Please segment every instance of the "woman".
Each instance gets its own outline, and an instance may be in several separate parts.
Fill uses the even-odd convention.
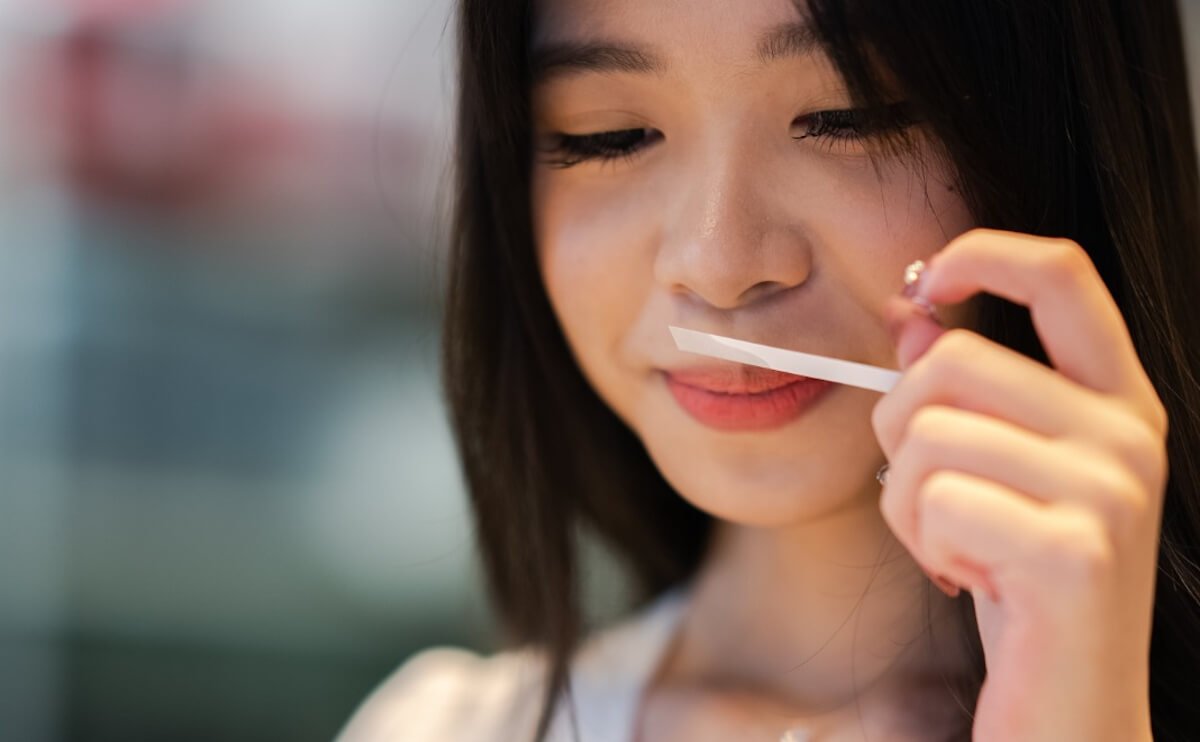
[[[1200,324],[1188,296],[1200,277],[1197,173],[1177,7],[1169,0],[930,0],[921,4],[839,0],[726,2],[465,0],[462,6],[458,204],[445,333],[445,379],[491,594],[516,648],[487,659],[443,648],[417,656],[376,691],[344,731],[344,740],[777,740],[1176,741],[1200,739],[1200,384]],[[670,341],[669,324],[903,370],[901,381],[887,394],[773,374],[680,353]],[[618,626],[594,631],[581,620],[579,537],[597,537],[626,564],[650,602]]]

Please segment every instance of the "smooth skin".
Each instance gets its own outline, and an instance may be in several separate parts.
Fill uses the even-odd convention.
[[[926,568],[972,590],[988,668],[974,723],[974,740],[1150,740],[1148,659],[1161,512],[1167,476],[1165,410],[1139,361],[1122,316],[1085,251],[1073,241],[975,229],[954,240],[934,257],[920,279],[920,295],[935,304],[958,302],[982,290],[1028,307],[1052,369],[963,328],[945,331],[898,301],[888,308],[901,348],[902,379],[876,406],[871,420],[891,464],[880,507],[896,536]]]
[[[716,520],[713,547],[692,583],[688,611],[639,704],[636,737],[644,742],[774,741],[796,725],[817,732],[820,742],[925,742],[940,738],[963,713],[942,682],[968,671],[953,600],[932,587],[925,573],[941,574],[973,591],[990,670],[973,729],[977,742],[1048,741],[1142,742],[1149,739],[1148,644],[1159,511],[1165,479],[1165,420],[1115,307],[1080,249],[1062,241],[978,231],[946,165],[917,127],[927,166],[920,176],[902,159],[870,163],[871,141],[813,135],[814,113],[849,108],[848,94],[826,58],[802,44],[761,44],[799,16],[792,0],[555,0],[538,9],[534,43],[635,49],[641,56],[607,53],[536,82],[533,98],[537,152],[531,195],[539,266],[556,317],[585,378],[639,439],[674,490]],[[777,429],[735,432],[711,430],[684,413],[665,386],[662,372],[703,361],[675,350],[666,326],[671,324],[906,371],[888,395],[839,385],[799,418]],[[1029,305],[1056,367],[1047,370],[972,333],[973,296],[983,290]],[[563,166],[559,137],[639,130],[653,132],[635,152]],[[907,264],[933,256],[923,287],[949,331],[911,314],[912,303],[898,296]],[[874,473],[886,460],[892,465],[882,494]]]

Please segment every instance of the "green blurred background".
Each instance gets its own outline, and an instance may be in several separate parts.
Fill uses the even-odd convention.
[[[436,382],[438,240],[453,92],[451,3],[445,0],[141,0],[0,2],[0,374],[0,740],[18,742],[69,740],[329,740],[369,690],[416,648],[440,642],[489,647],[488,616],[473,573],[471,534]]]
[[[438,299],[453,96],[452,0],[0,0],[0,419],[0,742],[199,740],[314,742],[331,738],[371,688],[418,648],[442,642],[489,650],[495,638],[480,590],[464,497],[437,387]],[[1200,8],[1185,0],[1194,52]]]

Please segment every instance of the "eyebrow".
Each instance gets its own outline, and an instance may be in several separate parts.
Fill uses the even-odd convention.
[[[543,43],[535,47],[530,56],[531,77],[535,84],[554,78],[589,72],[608,73],[662,74],[667,66],[663,59],[644,47],[602,40],[594,41],[565,40]],[[794,21],[775,26],[761,34],[756,45],[757,59],[761,65],[782,59],[809,56],[820,48],[820,39],[811,25],[805,21]]]
[[[757,52],[760,63],[764,64],[781,59],[808,56],[820,50],[821,40],[812,25],[806,21],[796,21],[779,25],[762,34],[757,45]]]

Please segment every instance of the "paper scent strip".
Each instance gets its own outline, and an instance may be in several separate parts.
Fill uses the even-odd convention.
[[[687,352],[775,370],[811,378],[820,379],[882,392],[889,392],[901,377],[901,372],[876,366],[768,346],[698,331],[668,326],[678,349]]]

